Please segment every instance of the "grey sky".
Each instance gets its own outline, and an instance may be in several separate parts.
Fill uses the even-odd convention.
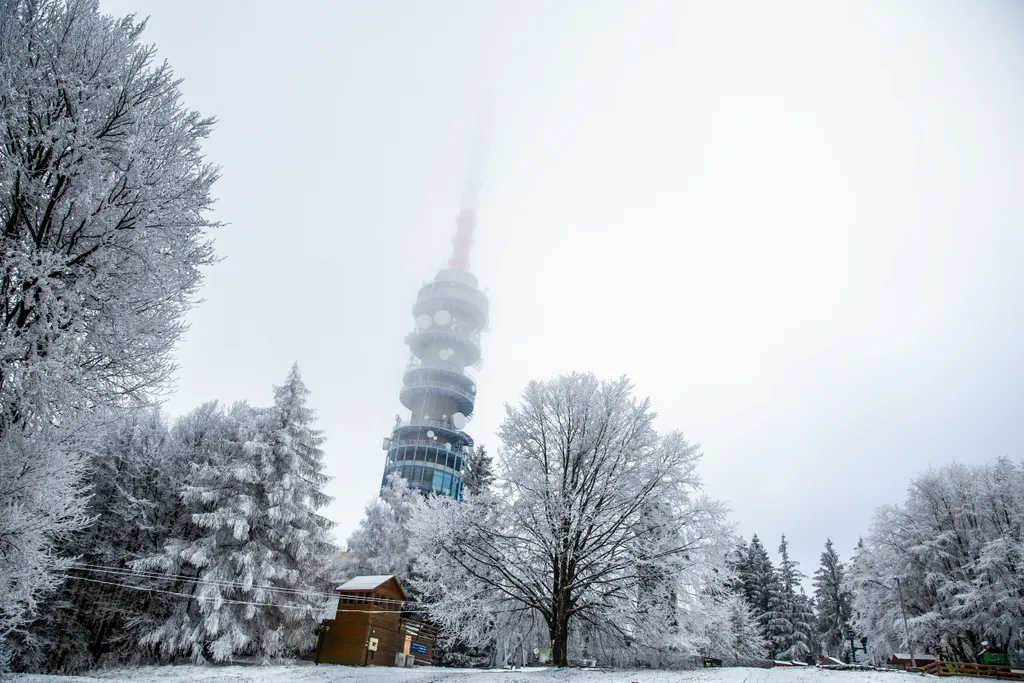
[[[269,403],[270,389],[298,359],[324,427],[339,538],[347,537],[378,488],[385,456],[379,448],[396,415],[414,296],[448,257],[480,94],[491,91],[495,119],[472,266],[493,303],[472,435],[491,448],[505,402],[516,401],[526,381],[573,370],[630,375],[654,402],[662,429],[679,428],[704,447],[707,490],[730,503],[742,534],[759,533],[773,552],[783,531],[809,574],[828,534],[846,559],[876,505],[901,499],[910,477],[930,464],[1021,456],[1024,439],[1024,3],[967,1],[774,3],[578,1],[290,2],[101,0],[104,11],[151,16],[146,36],[182,77],[188,105],[221,120],[205,150],[223,169],[216,217],[231,224],[216,235],[223,262],[211,270],[180,354],[180,380],[167,408],[177,414],[211,398]]]

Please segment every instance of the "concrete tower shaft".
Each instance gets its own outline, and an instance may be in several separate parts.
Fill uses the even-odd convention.
[[[480,335],[487,323],[488,303],[486,296],[477,288],[476,279],[464,269],[444,269],[433,280],[421,287],[412,311],[416,328],[405,338],[413,357],[404,375],[399,401],[410,411],[410,418],[400,420],[385,443],[388,452],[382,487],[392,472],[399,472],[413,488],[459,498],[462,494],[462,474],[466,456],[472,453],[475,443],[465,429],[474,412],[477,387],[475,381],[467,372],[467,367],[478,364],[481,358]]]
[[[478,289],[476,278],[464,268],[448,268],[439,272],[432,281],[421,286],[412,311],[415,327],[405,338],[413,357],[403,377],[400,401],[410,412],[408,420],[400,419],[385,445],[387,456],[382,487],[391,473],[398,472],[414,489],[462,498],[462,474],[466,457],[472,453],[475,441],[464,430],[474,412],[477,387],[467,368],[479,364],[481,359],[480,336],[487,324],[489,305],[486,296]],[[457,232],[456,249],[451,262],[465,263],[468,259],[468,241],[460,243]]]
[[[403,377],[400,401],[410,413],[408,420],[399,417],[390,437],[383,441],[387,454],[382,488],[392,473],[399,473],[414,489],[462,498],[462,474],[466,457],[473,452],[474,441],[464,430],[474,412],[477,387],[466,368],[478,365],[481,359],[480,336],[488,323],[488,299],[478,288],[476,279],[469,271],[469,255],[477,220],[476,210],[481,181],[489,108],[486,104],[471,152],[470,171],[458,216],[449,267],[438,272],[433,281],[422,285],[412,311],[416,326],[405,338],[413,357]]]

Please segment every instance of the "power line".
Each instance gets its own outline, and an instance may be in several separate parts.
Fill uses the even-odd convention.
[[[76,563],[70,568],[82,571],[110,575],[123,578],[136,578],[168,580],[197,586],[204,585],[238,589],[245,591],[261,591],[299,597],[316,597],[328,600],[340,597],[338,593],[328,593],[272,586],[247,586],[243,583],[224,580],[206,579],[181,575],[175,575],[116,567],[83,563]],[[405,610],[422,603],[418,601],[400,600],[367,596],[366,604],[393,605]],[[190,596],[165,590],[134,585],[107,582],[68,575],[68,578],[72,578],[149,591]],[[240,604],[264,604],[271,605],[274,603],[256,603],[244,601],[233,601],[222,599],[227,602],[236,602]],[[370,611],[368,610],[349,610],[353,611]]]
[[[317,610],[317,606],[307,605],[293,605],[273,603],[264,603],[234,600],[225,598],[210,597],[165,590],[156,588],[119,583],[71,575],[65,577],[74,580],[131,589],[146,592],[156,593],[192,599],[199,601],[210,601],[215,602],[219,600],[222,604],[263,607],[275,607],[291,609],[308,609]],[[397,610],[366,610],[346,609],[346,612],[374,614],[395,614]],[[426,611],[421,608],[416,608],[403,611]]]
[[[331,594],[321,592],[273,586],[247,586],[241,582],[185,576],[106,566],[76,563],[70,568],[86,571],[127,577],[140,578],[162,579],[185,583],[216,585],[221,587],[236,588],[243,590],[255,590],[330,598],[335,597]]]

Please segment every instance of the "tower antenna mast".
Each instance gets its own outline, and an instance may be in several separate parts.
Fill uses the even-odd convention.
[[[462,197],[460,212],[456,219],[457,231],[453,241],[454,249],[448,265],[451,269],[469,270],[469,255],[472,242],[473,232],[477,223],[477,212],[479,201],[479,194],[483,180],[483,173],[487,155],[492,113],[490,96],[485,94],[470,150],[468,174]]]

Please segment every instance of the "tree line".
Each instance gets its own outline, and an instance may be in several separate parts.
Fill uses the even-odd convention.
[[[821,654],[837,660],[882,663],[893,653],[933,654],[950,660],[975,661],[985,649],[1005,650],[1013,662],[1024,663],[1024,467],[1005,458],[975,466],[951,464],[914,478],[903,503],[878,508],[871,527],[845,563],[829,538],[810,582],[790,555],[786,536],[780,539],[776,564],[757,534],[748,542],[736,536],[722,506],[700,494],[699,452],[678,433],[658,435],[650,427],[650,403],[633,398],[628,379],[602,383],[590,375],[573,374],[529,385],[519,406],[508,406],[496,462],[486,453],[477,466],[488,474],[485,484],[468,486],[464,502],[418,496],[396,476],[369,507],[361,526],[349,539],[349,552],[336,570],[339,579],[358,573],[390,573],[401,577],[442,633],[441,653],[450,664],[478,665],[525,661],[536,647],[550,647],[556,665],[595,658],[609,664],[652,666],[684,665],[704,655],[739,663],[765,659],[812,662]]]
[[[954,661],[976,661],[984,649],[1004,650],[1014,663],[1024,662],[1024,465],[1003,457],[977,466],[953,463],[914,477],[903,503],[879,507],[868,533],[860,540],[846,564],[828,539],[813,579],[813,596],[789,588],[802,576],[788,556],[785,536],[779,547],[780,564],[774,568],[759,538],[738,545],[731,562],[739,578],[737,587],[754,610],[771,657],[802,658],[823,653],[847,661],[852,647],[861,648],[863,638],[868,650],[858,656],[879,663],[893,653],[928,654]]]
[[[9,634],[10,664],[18,670],[76,672],[102,665],[172,662],[178,657],[194,662],[227,662],[242,654],[268,659],[293,656],[311,649],[327,598],[327,567],[336,550],[330,530],[333,525],[317,511],[330,500],[324,495],[322,435],[312,427],[313,416],[305,404],[308,392],[294,366],[283,384],[275,388],[274,406],[256,407],[242,401],[227,407],[210,401],[170,423],[156,408],[108,413],[87,458],[84,485],[90,493],[84,513],[90,525],[56,544],[55,551],[67,559],[60,588],[43,598],[27,622]]]

